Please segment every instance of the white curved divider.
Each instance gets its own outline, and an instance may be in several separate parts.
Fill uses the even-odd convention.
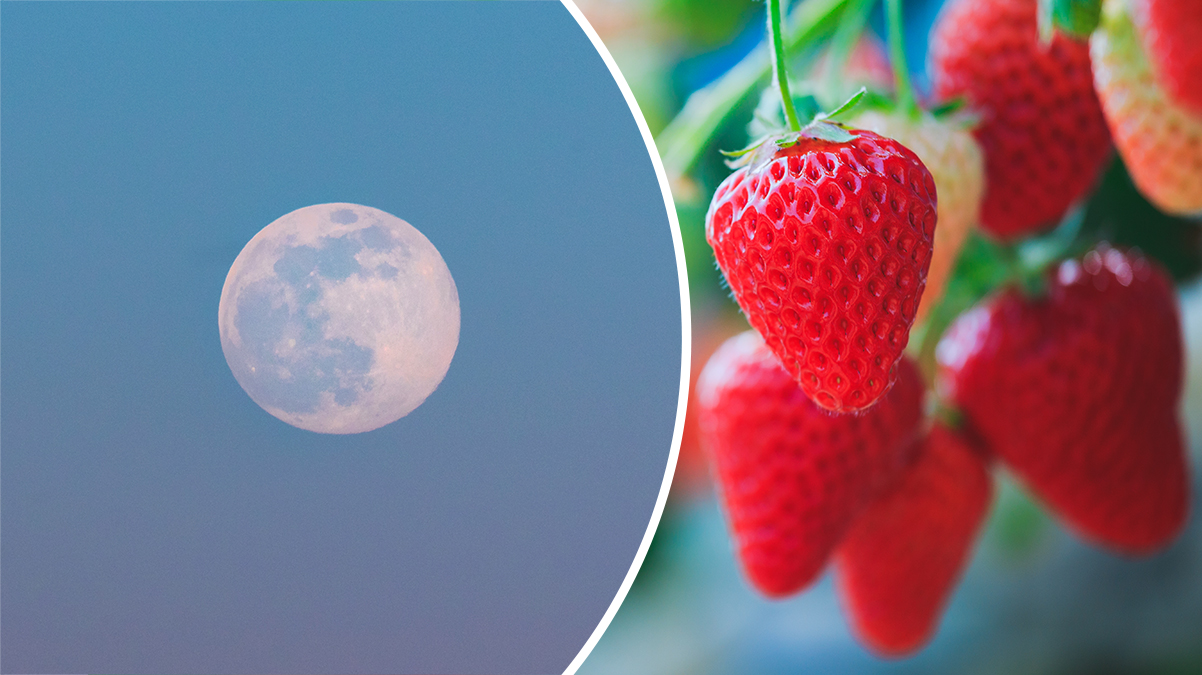
[[[596,628],[565,671],[565,675],[574,675],[590,654],[612,621],[629,591],[642,565],[661,519],[675,471],[681,444],[688,397],[692,347],[690,301],[687,272],[679,222],[666,171],[649,127],[629,85],[610,52],[583,13],[572,0],[561,0],[591,41],[611,72],[627,103],[643,137],[658,179],[670,225],[676,259],[681,299],[682,339],[680,393],[669,458],[660,490],[644,536],[629,570],[616,595]]]

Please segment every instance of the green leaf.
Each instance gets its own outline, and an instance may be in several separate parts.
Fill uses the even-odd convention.
[[[1039,32],[1042,40],[1046,42],[1051,41],[1054,31],[1059,31],[1079,40],[1087,39],[1097,27],[1100,21],[1102,0],[1039,0],[1038,15]]]
[[[885,112],[892,111],[895,107],[895,103],[893,97],[889,94],[878,91],[868,90],[856,107],[861,111],[881,111]]]
[[[832,112],[822,115],[820,119],[833,119],[839,116],[847,113],[857,106],[867,93],[866,87],[861,87],[858,91],[853,94],[850,98]]]
[[[933,107],[930,111],[931,115],[937,119],[955,114],[967,106],[967,100],[961,96],[956,98],[942,103]]]
[[[797,95],[793,96],[794,107],[798,118],[808,123],[814,120],[821,112],[821,106],[818,100],[812,95]]]
[[[744,148],[734,151],[718,150],[723,156],[735,158],[744,156],[755,151],[767,138],[767,136],[761,136],[750,144]]]
[[[775,142],[778,148],[785,148],[796,144],[799,140],[801,136],[801,132],[795,132],[787,134],[776,139]]]
[[[823,121],[817,121],[805,127],[801,132],[802,135],[808,137],[835,143],[846,143],[851,141],[858,137],[839,125]]]
[[[1029,558],[1037,553],[1047,533],[1050,522],[1046,512],[1018,484],[1008,472],[1000,471],[995,474],[997,488],[996,504],[990,517],[989,537],[1002,554],[1015,561]]]

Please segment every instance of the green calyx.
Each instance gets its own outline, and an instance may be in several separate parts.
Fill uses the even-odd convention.
[[[805,126],[801,131],[776,141],[778,148],[785,148],[796,144],[803,138],[817,139],[834,143],[847,143],[858,137],[843,126],[837,123],[824,120],[817,120]]]
[[[773,143],[772,152],[795,145],[804,139],[815,139],[835,143],[847,143],[858,137],[834,119],[853,110],[865,96],[866,89],[862,88],[841,105],[831,112],[816,112],[810,115],[808,122],[798,130],[764,135],[758,138],[746,147],[736,151],[719,151],[728,158],[727,163],[731,168],[737,168],[751,163],[755,157],[764,155],[759,152],[770,139]],[[813,97],[807,97],[811,102]]]
[[[854,109],[866,95],[866,88],[862,87],[834,110],[828,113],[819,112],[813,115],[811,121],[807,124],[791,139],[787,136],[783,139],[777,141],[777,145],[782,148],[795,144],[802,138],[812,138],[837,143],[846,143],[858,137],[834,120],[839,117],[844,116]]]

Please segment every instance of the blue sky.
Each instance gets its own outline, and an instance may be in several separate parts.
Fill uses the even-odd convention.
[[[650,159],[630,113],[602,60],[562,5],[549,3],[7,3],[0,6],[0,302],[4,311],[0,421],[4,672],[558,672],[577,653],[617,591],[645,531],[667,462],[678,394],[681,334],[679,292],[668,221]],[[298,207],[335,200],[371,205],[410,221],[437,246],[455,278],[463,311],[460,344],[446,379],[426,403],[401,421],[367,434],[329,437],[289,427],[261,410],[239,387],[222,357],[216,309],[227,270],[244,244],[267,223]]]

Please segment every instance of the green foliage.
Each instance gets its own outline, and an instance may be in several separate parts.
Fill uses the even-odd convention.
[[[958,97],[951,100],[940,103],[932,107],[929,111],[931,115],[937,119],[953,115],[966,108],[968,102],[962,97]]]
[[[943,299],[936,309],[931,323],[948,323],[962,312],[978,302],[990,292],[1007,281],[1012,271],[998,245],[974,229],[963,246],[946,288]]]
[[[713,301],[713,297],[722,286],[723,278],[716,264],[712,250],[706,241],[704,230],[704,221],[707,209],[706,204],[678,202],[677,213],[681,229],[690,294],[695,308]]]
[[[656,141],[669,177],[682,176],[691,171],[704,151],[711,147],[712,141],[724,123],[732,119],[732,114],[767,77],[770,70],[770,56],[766,47],[760,46],[719,79],[691,95],[678,115],[659,135]],[[808,0],[797,7],[784,30],[783,44],[786,52],[794,52],[834,32],[847,0]]]
[[[1202,273],[1202,224],[1195,220],[1167,215],[1158,210],[1139,193],[1120,159],[1116,158],[1102,178],[1100,185],[1086,205],[1084,220],[1081,227],[1081,237],[1096,241],[1106,240],[1117,246],[1136,247],[1160,261],[1179,283]]]
[[[1014,560],[1028,558],[1036,552],[1049,522],[1042,510],[1008,475],[995,472],[998,477],[996,502],[989,526],[989,536],[993,544],[1008,558]]]
[[[1059,31],[1081,40],[1087,39],[1100,23],[1102,0],[1039,0],[1039,25],[1041,37],[1046,41],[1050,40],[1055,31]]]
[[[817,118],[822,111],[822,106],[819,101],[815,96],[808,94],[803,95],[794,95],[793,98],[795,109],[800,119],[804,120],[807,124]]]
[[[826,119],[831,120],[846,115],[856,108],[863,99],[867,93],[867,89],[862,87],[853,94],[842,104],[832,111],[815,117],[815,119]]]
[[[878,0],[849,0],[849,3],[829,44],[824,72],[818,74],[821,80],[821,87],[825,93],[835,93],[841,88],[844,69],[862,34],[870,13]]]
[[[911,337],[911,345],[917,352],[914,356],[924,373],[929,375],[933,372],[935,351],[939,338],[959,315],[970,308],[995,289],[999,288],[1011,279],[1013,274],[1013,265],[1001,247],[974,229],[970,233],[962,247],[942,297],[923,324],[916,326]]]
[[[682,32],[685,40],[696,48],[713,48],[720,45],[732,35],[742,29],[750,19],[754,17],[760,4],[752,0],[659,0],[658,15],[667,24]]]

